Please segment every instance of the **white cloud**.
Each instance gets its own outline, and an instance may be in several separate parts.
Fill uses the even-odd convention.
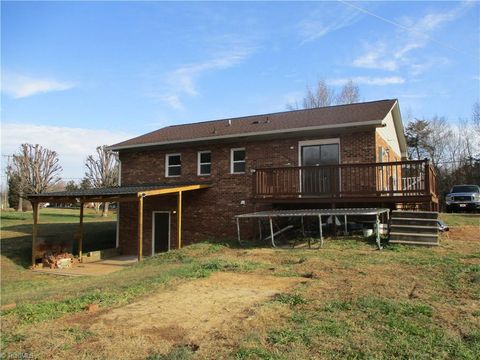
[[[327,80],[328,84],[336,86],[341,86],[348,82],[349,80],[353,80],[356,84],[362,85],[383,86],[388,85],[403,84],[406,80],[403,78],[398,76],[382,77],[377,77],[357,76],[359,77],[347,78],[343,78],[331,79]]]
[[[422,57],[417,51],[414,57],[410,55],[416,50],[422,49],[430,43],[435,43],[443,47],[454,48],[446,44],[441,43],[432,37],[433,33],[449,22],[454,21],[467,11],[471,4],[470,2],[465,2],[447,12],[432,12],[416,19],[409,17],[404,18],[401,22],[395,23],[387,19],[381,18],[387,22],[397,26],[397,30],[393,38],[389,37],[388,41],[380,39],[372,43],[365,44],[365,53],[353,60],[352,65],[356,67],[391,71],[395,71],[401,68],[408,70],[413,75],[418,75],[437,65],[443,65],[449,62],[443,58]]]
[[[375,69],[380,69],[384,70],[393,71],[398,68],[397,62],[393,59],[384,58],[387,52],[385,43],[377,43],[376,46],[369,46],[369,50],[364,54],[359,57],[353,61],[353,65],[356,67]]]
[[[322,37],[331,32],[336,31],[351,25],[360,19],[364,15],[351,8],[332,3],[324,4],[320,3],[318,9],[314,11],[306,18],[301,20],[298,25],[299,33],[302,40],[301,44],[317,40]]]
[[[74,87],[73,83],[44,78],[38,78],[17,74],[7,73],[3,75],[2,84],[2,91],[14,98],[18,99],[42,93],[45,93],[55,91],[62,91],[70,89]]]
[[[238,40],[239,41],[233,41],[227,45],[224,49],[213,51],[214,55],[208,60],[201,62],[186,64],[179,67],[163,75],[160,84],[154,84],[153,89],[147,94],[152,98],[162,101],[174,109],[180,110],[184,108],[182,98],[187,97],[194,97],[198,95],[197,83],[200,77],[211,71],[228,69],[241,63],[250,56],[255,49],[250,45]]]
[[[54,126],[14,123],[2,123],[1,146],[1,151],[3,155],[16,153],[22,143],[28,143],[39,144],[44,147],[56,151],[59,155],[60,162],[63,168],[62,177],[69,178],[81,178],[84,174],[84,163],[87,156],[94,153],[97,146],[108,144],[109,145],[131,138],[132,134],[124,133],[117,131]]]

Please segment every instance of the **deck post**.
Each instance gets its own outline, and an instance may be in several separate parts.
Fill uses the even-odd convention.
[[[182,191],[178,191],[177,206],[177,236],[178,248],[179,250],[182,246]]]
[[[142,261],[143,253],[143,200],[144,194],[140,194],[139,198],[138,199],[138,262]]]
[[[426,195],[430,195],[431,194],[430,179],[430,168],[429,161],[427,158],[423,161],[425,162],[424,167],[424,173],[425,179],[424,190]]]
[[[36,245],[38,229],[39,211],[39,203],[38,201],[34,201],[33,203],[32,201],[33,218],[32,239],[32,266],[35,266],[36,260]]]
[[[272,217],[269,217],[270,230],[271,234],[271,239],[272,247],[276,247],[274,240],[274,239],[273,222]]]
[[[79,261],[82,262],[83,262],[82,258],[83,252],[83,243],[84,229],[83,225],[84,215],[84,205],[83,201],[81,202],[80,203],[80,211],[79,230],[78,244],[79,254]]]
[[[319,223],[319,227],[320,243],[320,247],[323,247],[323,241],[322,224],[321,215],[318,215]]]

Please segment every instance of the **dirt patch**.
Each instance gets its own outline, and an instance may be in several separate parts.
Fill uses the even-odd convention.
[[[466,225],[464,226],[456,226],[451,228],[450,231],[442,233],[440,236],[440,243],[441,245],[439,249],[440,252],[446,251],[450,251],[455,250],[455,252],[465,254],[470,254],[478,252],[478,248],[480,241],[480,226],[474,226]]]
[[[249,308],[262,301],[287,290],[305,279],[287,278],[229,273],[215,273],[211,277],[181,284],[174,289],[160,292],[136,302],[107,312],[98,316],[91,328],[94,332],[99,332],[106,328],[122,327],[138,333],[142,332],[169,341],[197,342],[219,329],[237,319]]]

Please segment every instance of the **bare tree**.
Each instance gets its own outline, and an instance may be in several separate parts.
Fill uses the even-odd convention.
[[[93,155],[88,156],[85,163],[87,170],[85,173],[85,177],[94,188],[100,188],[118,186],[119,171],[118,154],[112,151],[108,150],[106,145],[96,147],[97,156],[95,159]],[[103,204],[103,209],[102,216],[107,216],[109,203],[108,202]]]
[[[309,87],[307,87],[307,93],[303,100],[303,109],[324,107],[332,105],[335,97],[334,90],[330,88],[324,80],[319,80],[317,83],[317,87],[314,91]]]
[[[334,89],[327,84],[325,80],[321,79],[317,83],[315,90],[308,86],[300,107],[297,101],[293,104],[289,104],[285,107],[290,110],[307,109],[325,107],[333,105],[348,104],[355,103],[360,101],[360,91],[358,85],[353,80],[349,80],[343,87],[339,95],[336,96]]]
[[[429,121],[430,132],[429,136],[424,144],[425,150],[433,165],[437,170],[438,168],[439,164],[444,161],[447,153],[447,144],[451,141],[452,135],[452,130],[450,126],[444,117],[434,116],[430,122]]]
[[[18,197],[19,197],[17,210],[21,211],[23,207],[23,203],[22,198],[27,194],[38,194],[44,192],[56,184],[60,181],[59,175],[62,169],[59,163],[58,154],[54,151],[44,148],[38,144],[34,145],[25,143],[21,145],[19,152],[12,157],[12,164],[7,169],[10,178],[16,177],[18,180]]]
[[[347,104],[358,103],[360,100],[360,93],[358,85],[352,80],[349,80],[343,87],[340,93],[337,97],[336,103],[340,105],[341,104]]]
[[[472,111],[472,121],[474,129],[479,137],[480,135],[480,101],[479,103],[478,101],[474,103]]]

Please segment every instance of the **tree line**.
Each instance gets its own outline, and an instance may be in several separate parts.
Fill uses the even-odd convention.
[[[449,192],[453,185],[466,184],[480,184],[480,104],[477,102],[473,105],[471,119],[462,119],[455,122],[449,121],[444,117],[435,116],[430,119],[410,119],[405,129],[408,148],[408,155],[410,159],[429,159],[436,171],[437,175],[440,199],[443,203],[445,194]]]
[[[19,151],[11,156],[12,160],[6,170],[8,189],[8,200],[9,206],[14,208],[18,211],[24,211],[26,207],[25,200],[28,194],[38,194],[49,191],[59,190],[64,190],[71,191],[79,189],[101,188],[119,186],[119,162],[117,153],[109,150],[106,145],[100,146],[96,148],[96,154],[88,156],[85,161],[85,172],[84,177],[78,184],[72,180],[65,184],[60,177],[62,170],[57,152],[43,147],[38,144],[31,144],[25,143],[20,146]],[[109,203],[105,203],[103,207],[102,215],[107,216]],[[98,212],[99,204],[95,206]]]

